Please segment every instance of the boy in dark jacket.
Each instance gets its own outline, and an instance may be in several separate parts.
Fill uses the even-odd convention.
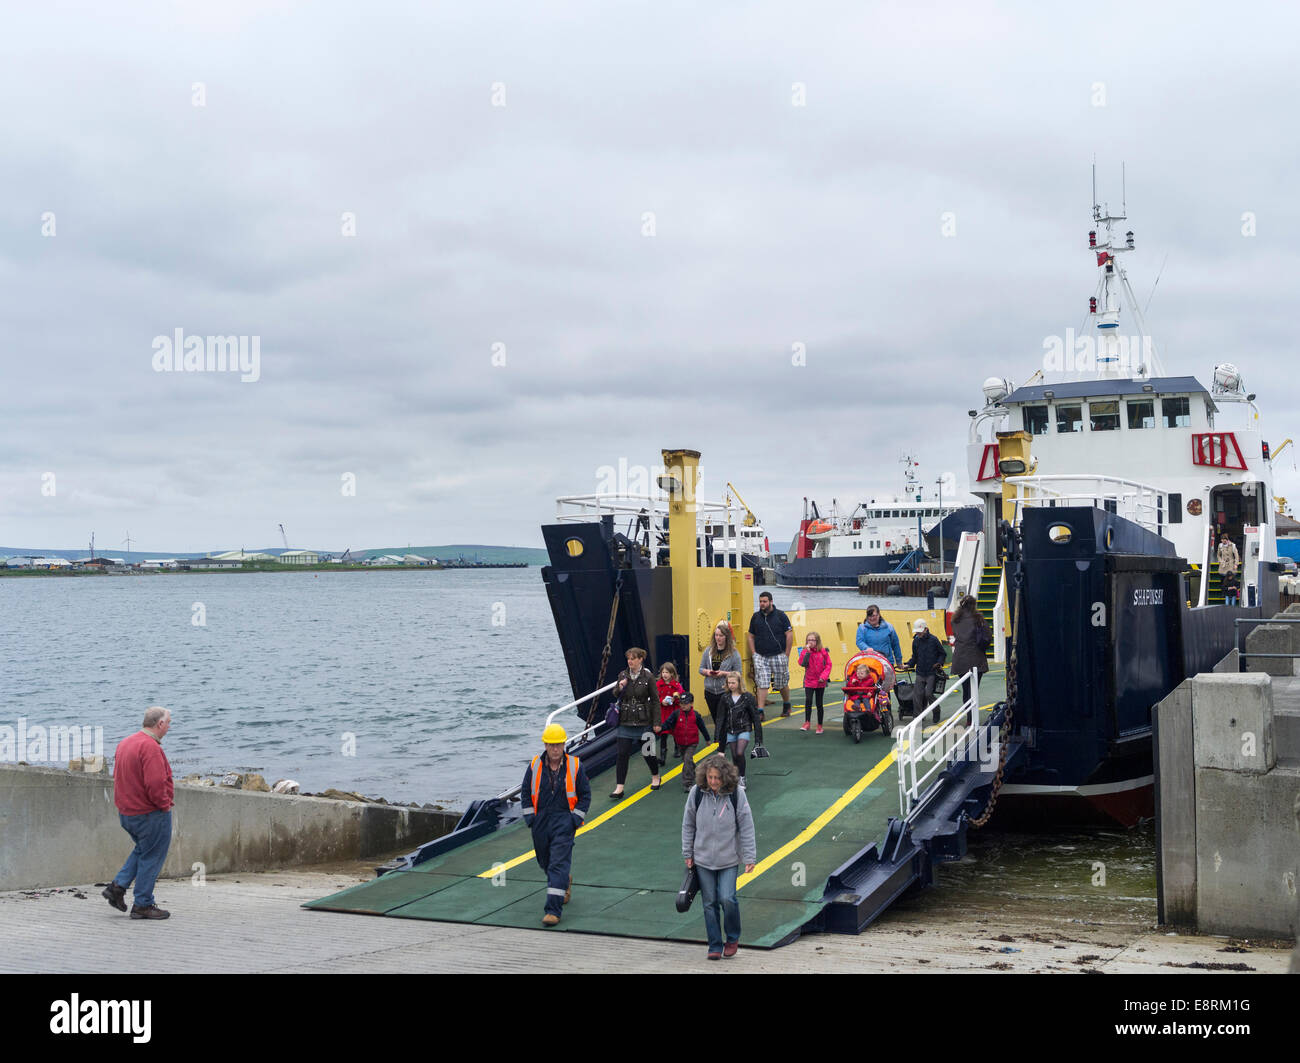
[[[689,792],[695,781],[695,771],[693,754],[699,743],[701,734],[706,743],[711,740],[703,717],[693,707],[693,696],[689,691],[678,696],[678,706],[663,722],[664,733],[672,733],[683,758],[682,773],[683,791]]]
[[[923,619],[917,619],[913,625],[911,659],[904,664],[904,668],[914,668],[916,673],[912,705],[914,717],[921,716],[933,701],[938,680],[943,673],[943,666],[946,660],[946,650],[942,642],[928,631],[928,626]]]

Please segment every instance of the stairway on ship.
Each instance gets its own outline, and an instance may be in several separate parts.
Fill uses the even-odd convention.
[[[995,565],[983,567],[976,597],[979,610],[989,628],[993,630],[993,613],[997,602],[1002,576],[1002,570],[1000,566]],[[985,652],[987,657],[992,655],[992,645]]]

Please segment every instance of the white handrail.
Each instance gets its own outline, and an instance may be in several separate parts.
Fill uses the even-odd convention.
[[[895,752],[898,775],[900,812],[906,819],[923,803],[937,783],[934,777],[958,757],[967,753],[978,732],[979,710],[977,689],[978,671],[973,669],[950,687],[908,725],[895,731]],[[972,694],[962,702],[960,708],[928,736],[924,736],[924,722],[932,711],[955,692],[961,690],[969,680]],[[934,761],[927,771],[921,772],[918,767],[926,760]],[[958,735],[958,729],[965,727],[965,731]]]
[[[546,726],[550,725],[559,714],[571,710],[584,703],[616,687],[616,680],[580,698],[552,711],[546,718]],[[566,739],[565,748],[567,753],[571,744],[583,739],[601,726],[603,719],[575,735],[570,736]],[[520,786],[516,785],[496,796],[498,800],[511,800],[519,794]]]
[[[546,725],[550,725],[558,714],[572,709],[614,688],[617,684],[617,679],[581,698],[560,707],[549,714],[546,720]]]
[[[1213,525],[1207,522],[1201,554],[1201,565],[1197,607],[1205,607],[1208,599],[1208,588],[1210,580],[1213,560],[1211,556],[1211,548],[1213,536]]]
[[[1119,477],[1098,474],[1016,475],[1007,481],[1017,488],[1017,496],[1013,501],[1015,522],[1019,522],[1025,505],[1076,503],[1096,505],[1102,500],[1112,500],[1125,507],[1125,512],[1117,514],[1132,520],[1157,533],[1162,533],[1162,524],[1168,520],[1165,493],[1152,485]],[[1093,485],[1094,489],[1068,493],[1056,490],[1051,484],[1084,484]]]
[[[999,576],[998,593],[992,614],[993,620],[994,653],[993,657],[994,663],[1003,663],[1006,659],[1006,652],[1005,633],[1007,625],[1007,604],[1008,582],[1005,566],[1002,566]]]

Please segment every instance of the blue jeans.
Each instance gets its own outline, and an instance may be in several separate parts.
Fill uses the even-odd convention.
[[[169,849],[172,824],[171,811],[154,811],[149,813],[129,816],[119,813],[121,825],[134,841],[135,846],[122,868],[114,878],[114,883],[125,889],[135,882],[134,905],[142,908],[151,906],[155,903],[153,888],[163,866]]]
[[[714,870],[697,865],[696,869],[698,873],[703,904],[709,951],[720,952],[724,945],[722,931],[725,927],[726,943],[738,942],[741,930],[739,908],[736,890],[739,867],[735,866]],[[719,916],[721,911],[721,927]]]

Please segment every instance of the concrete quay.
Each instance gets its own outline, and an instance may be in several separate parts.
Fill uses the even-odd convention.
[[[1157,810],[1160,914],[1163,922],[1211,933],[1295,937],[1300,930],[1300,730],[1300,659],[1265,655],[1300,653],[1300,623],[1263,623],[1245,635],[1246,672],[1235,649],[1210,673],[1187,679],[1156,707]],[[1277,617],[1300,620],[1300,607],[1292,606]]]
[[[887,973],[992,972],[1185,974],[1227,970],[1282,974],[1291,962],[1289,946],[1176,933],[1118,913],[1085,923],[1046,897],[1026,900],[1008,911],[994,912],[951,891],[933,890],[901,905],[860,936],[812,935],[777,950],[742,949],[735,959],[708,964],[701,944],[412,920],[369,918],[303,909],[300,904],[372,877],[371,865],[355,863],[291,871],[212,875],[200,887],[187,880],[160,880],[158,902],[173,913],[166,922],[133,921],[109,907],[96,888],[0,892],[0,973],[493,973],[550,971],[604,973]],[[703,921],[697,908],[682,918]]]

